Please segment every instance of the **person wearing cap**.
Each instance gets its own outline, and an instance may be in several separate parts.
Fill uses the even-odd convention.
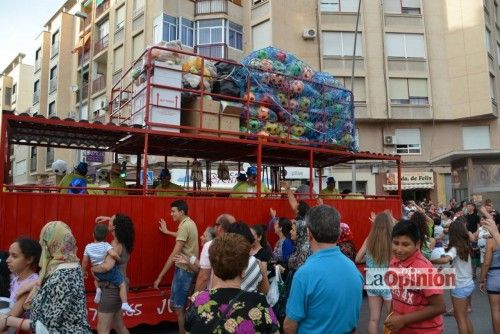
[[[88,164],[84,162],[80,162],[74,169],[73,173],[66,174],[60,182],[59,181],[58,187],[66,187],[65,189],[60,189],[60,193],[68,194],[69,193],[75,193],[74,191],[72,192],[67,187],[74,186],[86,186],[86,176],[88,169]]]
[[[109,172],[110,181],[109,188],[117,188],[126,189],[127,187],[126,183],[120,175],[121,171],[121,166],[117,163],[113,163]],[[125,190],[108,190],[107,193],[109,195],[126,195],[129,193]]]
[[[235,189],[239,187],[242,184],[246,182],[247,182],[247,177],[245,173],[241,173],[241,171],[236,178],[237,183],[233,186],[232,190],[235,191]]]
[[[234,194],[231,194],[230,197],[246,198],[251,197],[256,197],[257,187],[257,168],[253,166],[248,167],[246,172],[247,180],[242,182],[238,185],[233,188]],[[261,193],[265,194],[270,192],[265,184],[261,182]]]
[[[168,190],[168,192],[159,192],[161,191],[156,192],[157,197],[158,196],[181,196],[185,195],[183,187],[180,186],[171,182],[171,174],[169,170],[167,169],[163,169],[160,174],[159,179],[160,177],[160,184],[154,189],[159,190]]]
[[[335,181],[334,177],[328,177],[326,182],[327,186],[326,188],[322,189],[320,193],[320,197],[325,198],[336,199],[340,199],[341,197],[339,193],[338,189],[335,188]]]

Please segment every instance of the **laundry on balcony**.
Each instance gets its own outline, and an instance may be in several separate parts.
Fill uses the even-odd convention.
[[[72,52],[73,53],[80,53],[82,50],[82,46],[84,46],[84,49],[87,50],[89,49],[90,45],[89,43],[91,35],[91,32],[89,32],[84,35],[83,39],[81,38],[79,39]]]

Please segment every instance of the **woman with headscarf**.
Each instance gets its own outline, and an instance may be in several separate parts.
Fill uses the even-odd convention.
[[[86,300],[83,279],[83,275],[76,252],[76,241],[70,229],[63,221],[51,221],[43,227],[40,236],[40,244],[42,248],[42,253],[40,259],[39,287],[35,287],[27,300],[32,300],[30,320],[14,317],[2,317],[0,321],[5,321],[7,326],[17,328],[24,331],[29,330],[39,333],[92,333],[88,322],[86,304]]]

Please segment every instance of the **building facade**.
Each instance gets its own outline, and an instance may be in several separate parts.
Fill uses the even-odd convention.
[[[0,110],[18,113],[25,113],[30,111],[33,93],[32,91],[33,73],[33,66],[23,63],[24,54],[18,54],[0,74]],[[10,168],[10,176],[14,183],[22,185],[33,183],[33,178],[30,174],[29,169],[30,162],[28,158],[29,154],[29,147],[22,145],[13,145],[11,148],[10,157],[11,161]]]

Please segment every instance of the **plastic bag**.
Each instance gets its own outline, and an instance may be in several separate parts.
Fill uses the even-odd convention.
[[[278,302],[280,295],[280,286],[283,286],[284,283],[281,277],[281,273],[279,269],[279,266],[275,266],[275,277],[271,284],[271,285],[266,297],[268,304],[272,307]]]
[[[45,325],[38,320],[36,322],[35,329],[37,334],[49,334],[49,332]]]

